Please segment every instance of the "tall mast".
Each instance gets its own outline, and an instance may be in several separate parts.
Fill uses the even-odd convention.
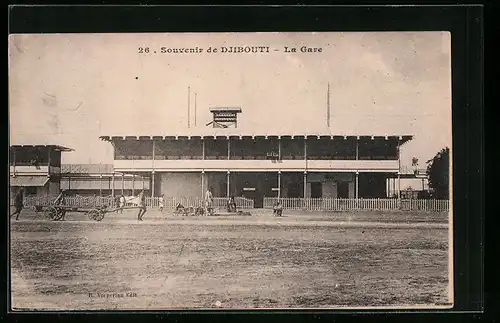
[[[189,129],[190,127],[190,86],[188,86],[188,98],[187,115],[187,119],[188,117],[187,124]]]
[[[195,98],[194,105],[194,127],[196,127],[197,115],[197,94],[195,91],[195,96],[194,100]]]
[[[327,126],[330,127],[330,85],[328,82],[327,93]]]

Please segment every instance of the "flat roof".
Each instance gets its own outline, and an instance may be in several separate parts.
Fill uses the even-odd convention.
[[[99,136],[100,139],[106,141],[131,139],[136,140],[151,140],[156,139],[160,140],[167,139],[193,139],[216,138],[232,138],[236,139],[251,138],[298,138],[306,137],[309,138],[313,137],[317,138],[340,139],[346,139],[351,138],[376,140],[374,139],[395,140],[399,140],[403,143],[407,142],[413,139],[413,135],[346,135],[342,134],[336,135],[321,133],[288,134],[286,133],[268,133],[264,134],[260,133],[247,133],[235,132],[234,129],[229,129],[233,131],[219,131],[205,134],[185,133],[176,133],[157,135],[142,135],[138,134],[134,135],[121,135]],[[226,127],[224,130],[229,130]]]
[[[12,174],[10,177],[10,186],[15,187],[41,187],[45,186],[49,179],[46,175],[31,176],[23,175],[12,176]]]
[[[210,107],[210,112],[214,113],[217,112],[232,112],[241,113],[242,111],[243,110],[239,107],[212,107],[211,109]]]
[[[51,144],[13,144],[9,146],[11,147],[20,148],[53,148],[60,151],[66,151],[64,152],[74,151],[73,149],[59,145]]]

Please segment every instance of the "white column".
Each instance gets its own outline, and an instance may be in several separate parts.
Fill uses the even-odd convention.
[[[14,148],[12,148],[12,152],[13,168],[13,175],[15,178],[16,174],[16,153],[15,155],[16,149]]]
[[[397,148],[398,152],[398,199],[400,199],[401,195],[400,193],[401,187],[400,175],[401,171],[401,163],[400,158],[401,160],[400,147],[400,142],[398,139],[398,144]]]
[[[282,198],[281,197],[281,171],[278,171],[278,199]]]
[[[204,189],[205,183],[205,172],[206,171],[202,170],[201,175],[201,195],[202,199],[204,198],[204,194],[205,188]]]
[[[281,137],[278,137],[278,159],[281,160]]]
[[[228,171],[227,174],[227,197],[231,196],[230,195],[230,171]]]
[[[154,181],[155,173],[155,149],[156,143],[154,139],[152,141],[153,146],[152,149],[152,170],[150,183],[151,187],[151,197],[154,197],[155,195],[155,186],[154,188],[155,180]]]
[[[303,178],[303,195],[304,199],[307,198],[307,173],[305,170]]]
[[[359,160],[359,137],[356,137],[356,160]]]
[[[115,195],[115,190],[114,192],[115,186],[115,174],[113,170],[112,177],[112,185],[111,189],[113,199]]]
[[[230,157],[231,147],[230,143],[230,139],[228,137],[227,142],[227,158],[229,161]]]
[[[135,194],[135,174],[132,174],[132,196],[136,195]]]
[[[357,171],[355,175],[355,198],[358,199],[359,197],[359,172]]]
[[[307,160],[307,136],[305,136],[304,139],[304,160],[308,161]]]
[[[100,183],[99,196],[102,196],[102,174],[100,174]]]
[[[202,158],[204,161],[205,157],[205,140],[206,139],[202,138]]]
[[[155,195],[155,173],[154,168],[151,174],[151,196],[154,197]]]
[[[122,173],[122,195],[124,195],[124,173]]]

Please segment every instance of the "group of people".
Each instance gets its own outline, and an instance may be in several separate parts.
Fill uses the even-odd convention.
[[[20,188],[16,194],[14,200],[14,205],[15,211],[9,216],[12,217],[16,214],[16,220],[19,220],[19,217],[24,207],[24,188]],[[53,203],[56,207],[58,206],[62,206],[66,204],[66,200],[65,198],[67,194],[66,190],[61,190],[60,193],[54,201]],[[63,221],[65,220],[66,210],[62,209],[61,208],[60,212],[62,216],[61,219]]]
[[[136,204],[139,210],[138,213],[137,218],[139,221],[143,221],[143,217],[147,211],[144,191],[141,191],[137,197],[137,202]],[[123,194],[121,194],[115,198],[115,203],[116,207],[115,212],[122,214],[123,214],[123,209],[125,208],[127,200]]]
[[[24,198],[24,190],[22,187],[15,195],[14,203],[15,211],[11,215],[11,217],[15,215],[17,221],[24,206],[23,202]],[[137,197],[137,205],[139,209],[137,217],[138,221],[143,221],[143,217],[147,211],[144,192],[142,190]],[[213,196],[210,188],[206,190],[204,199],[206,211],[211,214],[213,210]],[[115,205],[116,207],[115,212],[119,212],[122,214],[127,201],[123,194],[115,197]],[[229,197],[227,204],[227,210],[229,213],[238,211],[234,197]],[[62,190],[54,202],[54,205],[65,205],[65,201],[66,191]],[[278,201],[273,208],[273,214],[276,216],[282,216],[283,207]],[[159,210],[163,212],[164,206],[164,197],[162,194],[159,198]],[[65,211],[62,210],[62,220],[65,220]]]

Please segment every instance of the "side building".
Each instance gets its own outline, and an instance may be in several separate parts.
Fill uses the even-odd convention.
[[[155,196],[162,194],[168,197],[202,197],[205,190],[210,187],[215,197],[238,196],[254,199],[255,207],[262,207],[264,197],[317,198],[327,197],[338,198],[386,198],[388,194],[388,179],[398,177],[400,166],[400,149],[404,144],[412,139],[412,135],[399,135],[383,136],[333,135],[329,133],[306,133],[300,134],[274,133],[270,134],[244,133],[235,128],[206,129],[188,129],[182,133],[157,136],[103,136],[99,138],[112,143],[114,150],[114,171],[150,178],[150,195]]]
[[[70,194],[84,196],[113,196],[121,194],[126,196],[130,195],[134,195],[143,190],[148,194],[150,187],[150,177],[142,177],[137,175],[120,173],[114,172],[113,164],[63,164],[61,168],[61,188],[68,191]]]
[[[61,154],[64,152],[69,152],[73,149],[57,145],[35,145],[15,144],[10,146],[9,153],[10,183],[10,195],[14,196],[20,188],[25,188],[25,195],[38,196],[56,195],[60,193],[61,172]]]

